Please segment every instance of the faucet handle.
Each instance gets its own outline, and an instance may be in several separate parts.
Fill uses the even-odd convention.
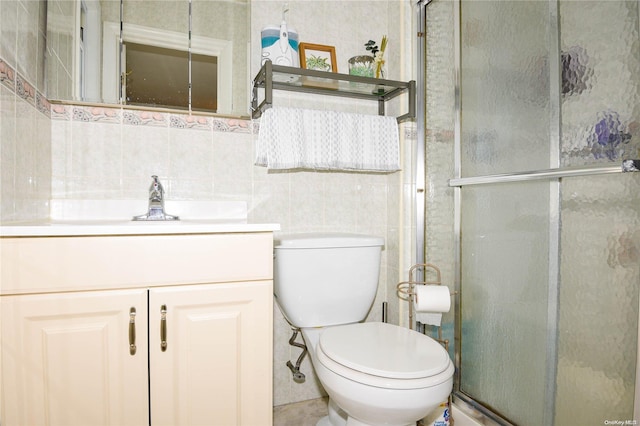
[[[153,180],[149,189],[149,199],[156,201],[163,201],[164,197],[164,190],[162,185],[159,180],[157,175],[151,175]]]
[[[152,175],[152,182],[149,188],[149,205],[148,212],[149,213],[133,217],[133,220],[179,220],[179,217],[171,215],[165,213],[164,208],[164,190],[159,180],[157,175]]]

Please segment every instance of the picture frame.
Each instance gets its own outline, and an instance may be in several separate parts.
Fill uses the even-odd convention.
[[[299,43],[299,48],[300,64],[301,68],[332,72],[337,73],[336,50],[334,46],[330,46],[310,43]]]

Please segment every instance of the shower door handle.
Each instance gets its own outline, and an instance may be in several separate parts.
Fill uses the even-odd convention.
[[[613,163],[598,164],[579,167],[568,167],[552,169],[538,170],[492,175],[465,177],[449,179],[449,187],[459,187],[471,185],[511,182],[551,179],[556,179],[568,177],[588,176],[615,173],[637,172],[640,171],[640,159],[623,160],[621,165],[613,165]]]

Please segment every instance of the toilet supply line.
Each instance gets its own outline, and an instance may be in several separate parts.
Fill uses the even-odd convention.
[[[296,362],[295,367],[291,361],[287,361],[286,365],[291,371],[293,376],[293,380],[297,383],[301,383],[305,382],[306,378],[304,374],[300,371],[300,367],[303,360],[307,354],[307,348],[305,343],[299,343],[295,341],[297,337],[300,332],[300,328],[292,328],[293,333],[289,341],[289,345],[297,347],[303,349]]]

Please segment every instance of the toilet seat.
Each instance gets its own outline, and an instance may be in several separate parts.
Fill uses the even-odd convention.
[[[327,328],[321,335],[316,349],[318,360],[327,368],[335,373],[355,381],[372,386],[394,389],[410,389],[434,386],[450,379],[454,372],[454,368],[447,352],[439,343],[427,336],[405,328],[385,323],[368,322]]]

